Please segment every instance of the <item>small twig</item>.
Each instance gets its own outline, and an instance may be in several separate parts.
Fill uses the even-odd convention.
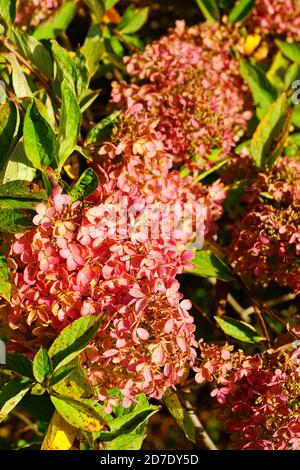
[[[255,312],[256,314],[260,325],[264,335],[267,341],[269,348],[271,345],[271,340],[266,324],[259,308],[255,307],[254,306]]]
[[[184,397],[183,397],[181,393],[179,396],[188,413],[193,424],[195,428],[197,438],[199,439],[199,443],[200,441],[206,449],[211,450],[218,450],[218,449],[205,429],[194,408],[188,399]]]
[[[206,312],[203,311],[200,306],[197,305],[195,301],[192,300],[192,304],[195,309],[202,315],[209,324],[215,328],[217,327],[216,323],[213,322],[206,313]]]
[[[28,417],[21,413],[15,410],[13,412],[12,410],[12,415],[16,417],[21,420],[25,425],[26,423],[26,427],[21,430],[21,433],[23,433],[29,430],[33,431],[36,435],[41,436],[43,435],[39,430],[36,424],[31,422],[31,421]]]
[[[238,277],[241,286],[246,295],[249,297],[253,304],[254,308],[254,310],[256,306],[260,312],[265,312],[275,319],[281,324],[285,327],[285,328],[294,338],[299,339],[297,335],[293,332],[288,330],[288,326],[284,320],[280,318],[280,316],[275,312],[273,310],[270,306],[262,301],[253,294],[248,287],[240,277]]]
[[[297,296],[296,294],[290,293],[277,298],[266,301],[265,304],[270,307],[276,306],[276,305],[294,300]],[[255,307],[251,306],[244,310],[244,315],[249,316],[254,313],[254,308]]]

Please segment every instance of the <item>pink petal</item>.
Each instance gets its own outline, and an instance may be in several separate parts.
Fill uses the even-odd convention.
[[[137,335],[138,335],[140,339],[145,340],[147,340],[149,337],[150,336],[147,330],[143,328],[137,328]]]

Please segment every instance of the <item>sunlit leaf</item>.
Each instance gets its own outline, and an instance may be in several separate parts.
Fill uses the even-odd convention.
[[[98,329],[101,321],[101,314],[93,315],[80,317],[65,328],[62,331],[52,344],[48,352],[53,364],[54,370],[69,363],[73,359],[80,354],[81,351],[87,346],[94,336]]]
[[[59,148],[58,153],[59,165],[59,169],[61,169],[66,161],[73,151],[76,145],[79,134],[81,118],[81,112],[73,91],[65,79],[62,84],[62,103],[60,119],[58,141],[59,139]]]
[[[44,382],[45,379],[48,378],[52,371],[52,366],[50,358],[46,350],[45,349],[41,347],[37,353],[36,354],[33,361],[33,373],[36,380],[40,383]]]
[[[265,338],[260,336],[255,329],[255,328],[248,324],[225,316],[219,317],[215,316],[214,318],[223,331],[229,336],[241,341],[249,343],[257,343],[261,341],[265,340]]]
[[[246,60],[242,59],[240,62],[240,70],[241,74],[244,79],[248,84],[251,90],[253,97],[255,103],[257,107],[257,116],[261,119],[266,113],[270,107],[270,106],[276,99],[277,95],[276,91],[271,84],[268,79],[266,75],[258,68],[250,64]]]
[[[209,251],[205,250],[196,251],[195,258],[191,261],[194,266],[194,270],[186,270],[186,272],[192,274],[203,277],[211,277],[226,281],[232,281],[233,279],[230,268],[218,257],[214,254]]]
[[[123,34],[132,34],[136,32],[146,23],[148,17],[149,11],[149,7],[145,7],[140,9],[135,10],[134,14],[125,25],[120,26],[120,32]]]
[[[90,432],[99,432],[103,427],[106,424],[101,415],[96,410],[90,400],[76,399],[76,400],[68,397],[58,396],[51,396],[51,400],[57,410],[60,414],[70,425],[85,431]]]
[[[71,200],[74,201],[82,199],[88,196],[94,192],[97,188],[99,183],[97,174],[95,172],[92,168],[87,168],[76,183],[72,189],[70,193]]]
[[[236,4],[235,5],[231,11],[229,15],[229,21],[232,23],[239,22],[244,20],[250,15],[256,0],[237,0]]]
[[[26,112],[23,129],[24,137],[24,147],[27,158],[31,161],[35,168],[39,169],[46,168],[52,165],[56,166],[57,151],[56,146],[56,141],[54,133],[51,127],[45,119],[41,116],[34,101],[28,107]]]
[[[42,444],[41,450],[68,450],[71,448],[76,436],[76,428],[75,428],[65,421],[63,417],[56,411],[55,412],[52,417],[45,437]]]
[[[21,400],[23,397],[29,390],[31,386],[31,382],[27,379],[14,379],[8,382],[0,388],[0,424],[6,416],[10,413]]]
[[[289,107],[286,95],[282,94],[277,101],[273,103],[269,110],[258,126],[253,136],[251,143],[251,153],[257,166],[261,168],[265,166],[270,166],[274,163],[276,159],[281,153],[284,145],[287,138],[291,120],[291,110]]]
[[[218,6],[216,0],[196,0],[197,3],[202,12],[202,13],[207,20],[212,21],[219,21],[220,19],[220,14]]]

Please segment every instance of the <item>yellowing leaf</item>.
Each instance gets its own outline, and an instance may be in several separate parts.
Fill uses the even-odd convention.
[[[55,411],[53,415],[48,428],[47,433],[42,444],[41,450],[68,450],[72,447],[76,434],[76,429],[64,420],[62,416],[56,411]]]
[[[254,34],[252,35],[248,35],[245,42],[244,47],[244,53],[249,56],[251,56],[260,43],[261,39],[261,36],[258,34]]]
[[[101,431],[103,427],[106,423],[103,418],[102,415],[97,412],[95,407],[93,403],[89,400],[84,399],[76,400],[69,397],[61,396],[51,396],[51,400],[57,410],[64,418],[70,425],[88,432],[97,432]]]

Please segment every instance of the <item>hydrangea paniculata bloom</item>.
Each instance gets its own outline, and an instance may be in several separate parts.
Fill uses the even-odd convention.
[[[189,166],[200,168],[209,163],[208,155],[214,147],[220,149],[222,154],[228,154],[247,128],[247,122],[251,115],[245,108],[244,96],[248,89],[240,77],[238,62],[229,55],[234,38],[229,39],[229,30],[224,26],[205,23],[198,26],[186,27],[183,21],[178,21],[175,29],[159,40],[147,45],[144,51],[125,59],[129,75],[136,79],[137,84],[115,83],[113,87],[113,102],[124,107],[125,113],[122,119],[138,122],[142,117],[144,122],[150,120],[156,128],[157,140],[172,157],[171,163],[185,162]]]
[[[290,159],[286,157],[277,160],[276,164],[271,169],[258,173],[246,189],[243,196],[243,201],[248,205],[248,210],[245,215],[229,249],[229,260],[233,265],[236,271],[243,277],[249,277],[253,280],[266,285],[272,280],[282,285],[289,285],[294,291],[299,291],[300,287],[300,166],[299,159]],[[263,202],[261,198],[266,198]]]
[[[300,40],[300,0],[256,0],[256,1],[252,14],[249,18],[248,22],[250,29],[256,28],[257,31],[265,35],[270,34],[289,36],[288,37],[295,40]]]
[[[199,367],[195,367],[197,383],[212,382],[215,387],[211,394],[220,403],[221,418],[230,434],[235,448],[247,450],[300,450],[300,414],[299,410],[300,390],[300,369],[299,362],[293,346],[291,352],[277,351],[267,351],[261,356],[246,356],[243,351],[233,351],[233,347],[228,345],[223,346],[200,343],[202,361]]]
[[[128,231],[124,232],[127,226],[119,205],[120,197],[125,198],[128,208],[138,212],[145,207],[146,201],[133,189],[126,194],[117,190],[107,193],[102,185],[87,201],[70,203],[70,197],[63,194],[58,186],[54,189],[49,206],[39,204],[33,221],[36,226],[32,231],[16,235],[10,252],[15,264],[14,281],[17,293],[12,298],[8,322],[13,331],[12,340],[14,347],[31,353],[41,344],[56,336],[68,324],[81,316],[103,312],[103,321],[94,342],[86,351],[85,363],[91,382],[98,387],[99,397],[104,399],[109,388],[119,387],[124,395],[124,403],[128,404],[137,393],[144,392],[150,397],[160,398],[166,388],[178,382],[187,367],[193,364],[196,357],[193,318],[189,315],[190,301],[182,299],[175,276],[191,265],[189,260],[194,256],[175,240],[171,232],[169,237],[160,234],[157,238],[151,238],[141,229],[138,216]]]

